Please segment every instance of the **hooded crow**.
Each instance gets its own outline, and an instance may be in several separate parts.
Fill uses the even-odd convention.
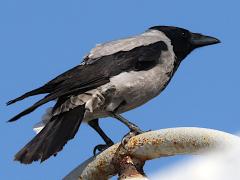
[[[40,106],[50,101],[56,100],[57,101],[53,108],[49,110],[42,126],[38,128],[38,134],[15,155],[15,160],[28,164],[38,160],[43,161],[58,153],[68,141],[73,138],[78,130],[81,123],[86,122],[97,131],[109,147],[113,143],[100,128],[98,124],[98,118],[110,116],[119,120],[129,127],[132,132],[141,133],[140,129],[134,124],[123,118],[120,114],[135,108],[147,102],[161,93],[170,81],[183,59],[192,51],[197,48],[205,46],[219,43],[219,39],[197,33],[193,33],[185,29],[171,26],[156,26],[150,28],[142,34],[127,38],[105,43],[97,46],[90,51],[81,64],[73,68],[58,76],[41,87],[28,92],[17,98],[8,102],[7,106],[30,96],[42,94],[46,94],[46,96],[25,110],[9,120],[9,122],[15,121],[25,115],[30,113]],[[97,149],[104,148],[104,145],[98,145]]]

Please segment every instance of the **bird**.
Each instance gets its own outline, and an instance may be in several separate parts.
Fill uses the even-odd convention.
[[[15,160],[27,165],[35,161],[42,162],[61,151],[66,143],[71,139],[73,139],[80,126],[84,122],[91,126],[102,138],[106,144],[97,145],[94,149],[100,151],[114,144],[112,140],[106,135],[99,125],[99,118],[112,117],[120,121],[128,127],[131,133],[135,135],[143,132],[137,125],[124,118],[121,114],[143,105],[158,95],[165,89],[183,60],[189,54],[194,50],[198,48],[219,43],[219,39],[199,33],[195,33],[183,28],[172,26],[154,26],[149,28],[145,31],[137,35],[97,45],[85,56],[80,64],[58,76],[40,87],[30,91],[15,99],[8,101],[7,106],[31,96],[45,94],[44,97],[25,110],[10,119],[9,122],[13,122],[30,113],[45,103],[52,101],[56,101],[55,105],[49,110],[44,122],[38,131],[37,135],[18,152],[15,156]]]

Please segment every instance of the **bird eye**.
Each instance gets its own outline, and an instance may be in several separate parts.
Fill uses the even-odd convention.
[[[188,36],[187,32],[182,32],[181,34],[182,38],[188,38]]]

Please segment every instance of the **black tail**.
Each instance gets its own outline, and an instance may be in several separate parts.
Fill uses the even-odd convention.
[[[84,105],[81,105],[67,112],[65,112],[59,115],[54,117],[50,120],[39,134],[38,134],[24,147],[15,155],[15,160],[20,161],[20,162],[25,164],[29,164],[35,161],[41,160],[41,162],[47,159],[51,156],[56,154],[60,151],[61,151],[63,147],[67,142],[69,140],[73,138],[78,130],[83,118],[85,110]]]

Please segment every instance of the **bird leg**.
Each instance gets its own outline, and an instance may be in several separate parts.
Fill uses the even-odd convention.
[[[100,128],[98,119],[94,119],[88,122],[88,123],[102,138],[105,142],[107,144],[100,144],[96,146],[95,147],[93,151],[94,157],[96,154],[97,150],[101,152],[103,151],[114,144],[114,142],[106,135],[104,131]]]
[[[143,132],[138,126],[128,120],[122,116],[118,114],[112,113],[111,112],[111,116],[114,118],[115,118],[127,126],[130,130],[130,131],[139,133],[139,134]]]
[[[122,140],[121,143],[123,146],[124,148],[124,146],[132,137],[137,135],[143,133],[143,132],[138,126],[124,118],[124,117],[118,114],[114,113],[110,113],[110,115],[114,118],[115,118],[127,126],[130,130],[130,132],[125,135]]]

